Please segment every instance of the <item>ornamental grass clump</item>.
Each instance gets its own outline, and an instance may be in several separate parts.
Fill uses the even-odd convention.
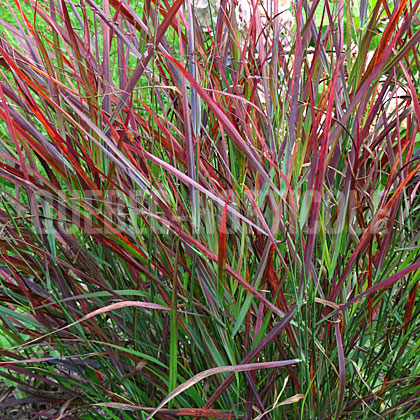
[[[190,0],[158,1],[16,0],[1,4],[0,65],[0,329],[0,373],[3,393],[0,408],[5,414],[20,407],[30,418],[73,419],[301,419],[415,419],[420,416],[419,309],[420,148],[418,83],[420,78],[418,1],[304,2],[251,2],[245,31],[234,2],[223,0],[211,6],[206,28]],[[284,13],[294,18],[285,32]]]

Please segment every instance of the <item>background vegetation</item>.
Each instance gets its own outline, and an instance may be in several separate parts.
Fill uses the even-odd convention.
[[[419,56],[419,1],[296,1],[286,8],[283,2],[252,3],[249,21],[239,24],[233,1],[222,0],[206,26],[196,19],[191,0],[130,2],[81,0],[19,1],[1,3],[0,70],[0,221],[0,374],[9,389],[0,402],[6,411],[20,405],[33,418],[70,419],[222,418],[274,419],[418,419],[420,407],[419,207]],[[295,19],[290,26],[281,16],[287,12]]]

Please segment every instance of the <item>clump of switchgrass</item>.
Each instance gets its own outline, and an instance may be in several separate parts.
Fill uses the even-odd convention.
[[[3,336],[0,374],[13,390],[0,406],[31,403],[33,416],[94,419],[175,418],[405,418],[416,418],[420,391],[417,357],[419,319],[417,287],[419,276],[418,125],[420,110],[416,86],[419,75],[417,20],[418,6],[399,1],[394,7],[362,0],[357,8],[345,2],[295,2],[285,11],[283,2],[255,4],[245,31],[231,2],[222,1],[207,28],[196,18],[193,4],[179,0],[172,4],[146,1],[141,6],[120,2],[16,2],[7,5],[0,42],[1,194],[0,314]],[[286,12],[294,16],[293,28],[285,33],[280,16]]]

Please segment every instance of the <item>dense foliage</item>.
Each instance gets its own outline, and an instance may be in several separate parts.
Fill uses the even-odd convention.
[[[418,16],[420,1],[332,1],[252,2],[248,20],[239,24],[234,2],[222,0],[197,19],[191,0],[161,1],[79,0],[7,0],[1,3],[0,68],[0,309],[1,347],[0,376],[10,391],[0,402],[0,408],[20,405],[35,418],[68,419],[224,418],[267,419],[416,419],[420,410],[419,205],[420,107],[417,89],[420,78]],[[294,16],[292,24],[281,17]]]

